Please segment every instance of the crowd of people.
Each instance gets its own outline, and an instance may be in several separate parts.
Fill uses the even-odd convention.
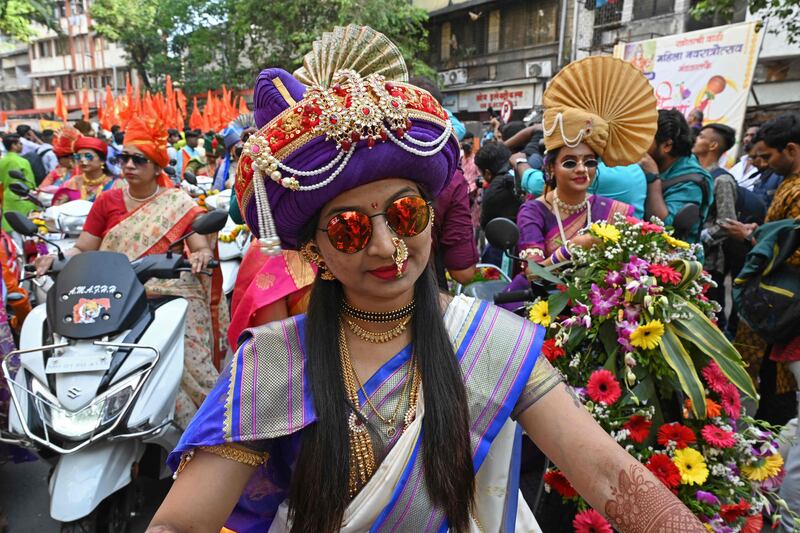
[[[513,495],[488,498],[492,486],[513,487],[511,452],[516,422],[565,473],[574,487],[620,531],[707,531],[692,513],[577,406],[562,378],[540,354],[543,329],[483,302],[442,295],[454,282],[466,286],[480,277],[480,264],[493,264],[514,278],[506,290],[524,289],[537,274],[481,239],[489,222],[499,217],[515,221],[521,232],[515,255],[549,268],[568,263],[578,248],[591,248],[599,239],[587,231],[595,222],[613,223],[618,216],[660,220],[691,246],[714,282],[707,295],[722,307],[716,323],[742,352],[763,399],[757,417],[781,424],[798,415],[798,403],[785,398],[800,384],[800,336],[779,345],[758,336],[740,316],[729,292],[763,223],[800,218],[800,114],[785,114],[745,130],[735,165],[727,165],[741,132],[672,110],[656,110],[654,99],[628,111],[636,120],[602,113],[569,101],[556,86],[548,89],[541,123],[492,121],[486,131],[471,132],[445,108],[435,82],[421,78],[410,79],[387,55],[382,73],[346,71],[335,81],[320,56],[293,75],[277,68],[263,70],[255,87],[253,116],[239,118],[221,132],[166,129],[151,112],[105,132],[82,121],[54,132],[22,126],[2,136],[2,210],[37,217],[37,206],[9,189],[14,181],[53,196],[52,205],[78,200],[94,202],[78,241],[66,256],[97,250],[117,251],[132,259],[166,251],[203,210],[182,186],[188,174],[209,176],[214,190],[233,189],[230,216],[251,229],[255,243],[244,256],[229,307],[217,279],[198,276],[215,256],[216,236],[191,235],[181,246],[193,268],[176,280],[147,282],[148,296],[179,295],[189,300],[183,380],[174,418],[187,431],[169,461],[178,478],[148,531],[159,532],[230,529],[234,531],[356,531],[402,523],[463,531],[498,530],[504,527],[537,527],[529,509]],[[9,247],[0,247],[5,292],[24,295],[0,311],[0,345],[6,352],[30,307]],[[633,90],[653,93],[637,69],[610,58],[595,58],[596,73],[615,68]],[[800,447],[787,460],[786,500],[800,512]],[[56,257],[29,247],[22,252],[44,276]],[[347,98],[365,117],[337,116],[336,100]],[[648,485],[648,492],[623,494],[636,481]],[[787,262],[800,267],[800,250]],[[670,513],[636,512],[659,507]],[[3,218],[4,233],[14,232]]]

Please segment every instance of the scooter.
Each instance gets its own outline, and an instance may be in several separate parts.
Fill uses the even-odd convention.
[[[241,262],[252,242],[251,235],[248,229],[236,223],[232,218],[228,217],[226,224],[219,236],[217,246],[223,280],[222,292],[228,296],[232,295]],[[191,186],[196,187],[205,197],[205,205],[207,209],[228,213],[232,192],[229,188],[214,195],[207,195],[207,191],[195,175],[188,171],[183,179]]]
[[[9,414],[9,433],[54,466],[49,482],[51,517],[62,523],[61,533],[84,531],[126,532],[137,502],[137,476],[146,475],[161,479],[171,474],[164,466],[165,455],[175,447],[182,432],[174,422],[175,402],[183,373],[185,317],[189,303],[180,296],[147,300],[143,284],[151,278],[172,279],[192,269],[180,253],[152,254],[131,262],[124,254],[98,251],[78,254],[67,261],[57,260],[48,274],[56,280],[44,304],[37,307],[28,315],[21,333],[20,348],[8,355],[19,355],[20,369],[11,376],[6,357],[1,370],[9,385],[13,408]],[[214,212],[197,218],[192,226],[193,233],[209,234],[219,231],[227,218]],[[35,235],[37,226],[19,213],[6,213],[6,219],[20,235]],[[219,266],[215,260],[209,267]]]

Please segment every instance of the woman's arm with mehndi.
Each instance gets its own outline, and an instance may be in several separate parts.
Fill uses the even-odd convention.
[[[562,471],[587,502],[600,512],[622,533],[669,533],[679,531],[686,533],[703,533],[707,531],[698,519],[648,470],[625,451],[597,424],[568,386],[560,383],[521,414],[518,420],[532,440]]]

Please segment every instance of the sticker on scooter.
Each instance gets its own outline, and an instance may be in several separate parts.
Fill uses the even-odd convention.
[[[111,293],[115,293],[118,288],[114,285],[96,285],[88,286],[80,285],[72,288],[68,293],[69,295],[92,294]]]
[[[73,307],[73,322],[76,324],[88,324],[95,323],[105,310],[110,310],[110,298],[101,298],[89,299],[81,298]]]

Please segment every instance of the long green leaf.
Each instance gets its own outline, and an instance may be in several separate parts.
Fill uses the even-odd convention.
[[[754,384],[745,369],[741,356],[720,330],[712,323],[704,313],[693,304],[684,300],[685,308],[690,312],[691,318],[673,321],[671,324],[679,337],[693,344],[711,359],[715,361],[725,375],[734,385],[751,398],[756,399],[757,395]]]
[[[679,260],[672,263],[671,266],[683,276],[678,286],[679,289],[684,287],[701,276],[703,269],[702,263],[695,261]]]
[[[672,323],[666,325],[664,333],[659,343],[660,350],[666,361],[676,373],[682,389],[691,400],[694,413],[698,418],[703,419],[706,415],[705,394],[704,387],[698,376],[695,366],[690,356],[675,333]]]
[[[569,300],[569,295],[565,292],[559,292],[552,293],[548,298],[548,306],[550,318],[554,321],[566,306]]]
[[[565,285],[564,281],[555,275],[549,270],[532,260],[528,260],[528,268],[530,272],[534,275],[552,283],[555,284]]]

